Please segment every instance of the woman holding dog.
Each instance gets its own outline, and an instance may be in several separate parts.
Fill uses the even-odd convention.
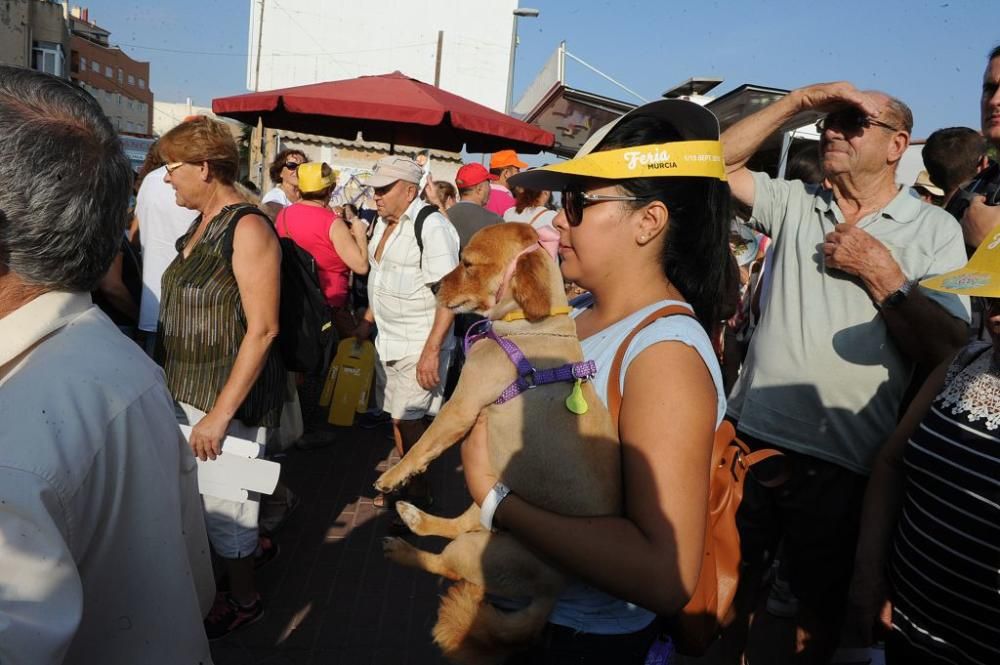
[[[619,378],[622,401],[619,424],[625,510],[623,516],[588,518],[570,517],[548,512],[499,487],[486,455],[485,429],[477,426],[462,448],[467,483],[475,501],[493,511],[493,526],[512,532],[520,541],[579,580],[562,595],[536,648],[513,658],[516,663],[642,663],[657,634],[656,615],[673,615],[686,603],[698,579],[702,559],[707,510],[709,470],[714,433],[725,412],[722,376],[707,332],[722,318],[717,309],[726,288],[728,262],[729,192],[722,166],[718,122],[710,112],[688,101],[664,100],[641,106],[597,132],[572,161],[512,176],[511,184],[542,190],[562,190],[564,210],[556,219],[564,277],[591,292],[591,301],[573,312],[585,357],[598,364],[594,387],[606,404],[612,359],[621,343],[644,317],[665,305],[686,305],[694,315],[663,317],[641,331],[629,345]]]

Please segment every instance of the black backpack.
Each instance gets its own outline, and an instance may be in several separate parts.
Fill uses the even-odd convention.
[[[295,243],[291,238],[278,236],[282,251],[279,323],[280,329],[278,343],[287,370],[315,374],[323,373],[328,348],[332,348],[337,341],[330,308],[320,286],[314,257]],[[247,205],[236,211],[231,219],[224,243],[224,250],[231,261],[232,256],[233,238],[238,220],[249,214],[256,214],[267,219],[267,215],[255,207]]]

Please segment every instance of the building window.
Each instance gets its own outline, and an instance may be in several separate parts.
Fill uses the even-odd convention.
[[[79,61],[79,71],[84,72],[86,71],[87,63],[86,57],[80,56]]]
[[[61,44],[43,41],[36,41],[33,45],[32,53],[33,57],[33,69],[57,76],[63,76],[64,68],[64,59],[63,50]]]
[[[107,65],[105,67],[105,72],[104,72],[106,77],[111,78],[113,77],[113,69],[111,66]]]
[[[127,78],[128,84],[129,85],[135,85],[135,77],[131,74],[129,74]]]
[[[100,65],[101,64],[96,61],[91,61],[91,70],[94,72],[100,72]]]
[[[118,70],[118,82],[123,84],[124,80],[124,73],[123,71],[120,67]]]
[[[145,89],[145,80],[141,78],[138,79],[138,84],[140,89]]]

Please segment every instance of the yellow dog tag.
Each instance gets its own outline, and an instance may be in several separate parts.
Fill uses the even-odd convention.
[[[583,396],[581,387],[582,381],[577,379],[571,392],[568,396],[565,401],[566,408],[573,413],[577,415],[582,415],[587,413],[589,407]]]

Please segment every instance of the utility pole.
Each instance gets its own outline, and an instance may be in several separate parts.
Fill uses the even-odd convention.
[[[259,116],[258,122],[251,135],[250,166],[251,176],[262,192],[264,187],[263,176],[264,133],[262,120]],[[259,92],[259,83],[265,3],[265,0],[258,0],[259,12],[258,33],[254,81],[254,91]]]
[[[535,18],[539,16],[539,10],[531,8],[518,8],[513,11],[513,16],[511,46],[509,62],[508,81],[508,85],[504,112],[510,115],[512,108],[513,82],[515,63],[515,56],[518,43],[517,28],[518,30],[518,18],[522,17]]]
[[[438,33],[435,68],[434,87],[440,87],[440,79],[443,44],[443,36],[444,32],[439,30]]]

